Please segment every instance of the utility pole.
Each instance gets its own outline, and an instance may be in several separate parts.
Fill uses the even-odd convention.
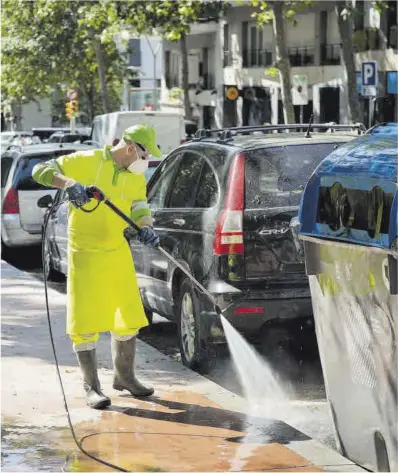
[[[161,45],[161,41],[159,41],[155,51],[148,36],[146,36],[146,40],[149,47],[151,51],[153,58],[153,102],[155,110],[157,110],[157,106],[158,102],[157,97],[157,85],[156,72],[157,56],[160,50]]]

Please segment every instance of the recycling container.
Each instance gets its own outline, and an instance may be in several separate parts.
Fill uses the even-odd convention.
[[[299,214],[299,238],[305,257],[306,269],[309,279],[316,331],[326,390],[334,424],[337,445],[342,454],[359,465],[373,471],[398,471],[398,401],[397,397],[398,275],[397,265],[398,253],[397,237],[398,217],[397,165],[398,125],[393,123],[385,134],[378,128],[338,148],[322,162],[311,177],[304,191]]]

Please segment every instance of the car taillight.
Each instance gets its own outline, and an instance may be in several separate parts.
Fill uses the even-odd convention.
[[[3,203],[3,214],[19,214],[19,205],[18,192],[15,188],[10,188],[6,194]]]
[[[213,249],[214,254],[218,256],[244,253],[243,228],[244,185],[245,177],[245,158],[244,154],[238,154],[235,158],[231,168],[228,183],[228,188],[226,197],[225,208],[221,212],[216,225]]]
[[[264,313],[264,308],[262,307],[237,307],[233,312],[233,314],[238,314],[236,315],[243,314],[263,313]]]

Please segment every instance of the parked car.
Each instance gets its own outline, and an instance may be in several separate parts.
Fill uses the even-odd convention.
[[[1,146],[1,154],[11,147],[18,146],[27,146],[42,143],[39,137],[35,136],[30,132],[20,131],[15,132],[2,132],[0,136]]]
[[[56,191],[44,187],[34,181],[31,174],[34,165],[41,161],[52,159],[58,156],[71,153],[79,149],[89,149],[89,147],[80,145],[75,146],[65,145],[61,148],[57,145],[42,144],[16,148],[5,152],[1,158],[1,241],[3,249],[40,244],[44,210],[37,207],[37,200],[42,196],[48,194],[55,195]]]
[[[49,219],[46,235],[47,241],[46,240],[47,251],[45,252],[46,256],[47,275],[49,280],[59,280],[65,277],[67,273],[67,252],[68,244],[67,235],[68,213],[68,204],[65,200],[65,194],[63,190],[58,190],[54,199],[44,199],[43,208],[47,208],[51,203],[58,203],[59,205],[56,210]],[[149,161],[148,170],[144,173],[148,182],[162,161],[159,159],[154,159]],[[49,194],[47,193],[44,197]]]
[[[266,332],[271,321],[299,320],[312,322],[311,299],[304,265],[298,252],[290,223],[297,217],[300,198],[307,179],[320,162],[336,147],[354,138],[358,133],[338,133],[339,125],[333,133],[267,133],[276,129],[286,131],[287,125],[256,128],[246,127],[219,132],[199,131],[196,138],[173,151],[158,167],[148,184],[148,201],[152,211],[155,229],[161,238],[161,245],[192,273],[215,296],[221,307],[228,307],[224,315],[238,329],[249,336]],[[220,322],[210,302],[194,288],[188,278],[157,251],[133,241],[131,246],[144,306],[149,316],[155,312],[177,323],[182,361],[191,369],[206,370],[212,342],[223,336]],[[61,206],[54,218],[59,223],[52,227],[49,237],[56,244],[51,253],[51,265],[65,273],[66,250],[56,249],[67,229],[59,230],[60,221],[67,222]]]
[[[84,143],[90,141],[90,134],[84,134],[80,132],[71,133],[70,131],[57,131],[50,136],[47,143]]]
[[[40,138],[42,142],[48,142],[49,138],[55,133],[71,133],[71,129],[68,127],[40,127],[38,128],[32,128],[32,133]],[[76,132],[83,135],[87,136],[88,141],[91,133],[91,129],[86,127],[76,127]]]

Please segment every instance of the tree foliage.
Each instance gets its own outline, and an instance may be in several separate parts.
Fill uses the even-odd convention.
[[[126,63],[117,48],[112,35],[114,27],[117,23],[116,6],[113,2],[67,0],[37,0],[33,2],[26,2],[22,0],[3,0],[2,5],[2,94],[10,101],[21,102],[48,96],[53,93],[55,87],[61,88],[78,87],[82,95],[82,101],[87,107],[86,111],[90,119],[96,113],[100,112],[102,107],[98,107],[100,91],[100,84],[98,70],[99,65],[94,46],[95,41],[101,41],[101,51],[107,88],[111,90],[111,101],[119,100],[119,90]]]

